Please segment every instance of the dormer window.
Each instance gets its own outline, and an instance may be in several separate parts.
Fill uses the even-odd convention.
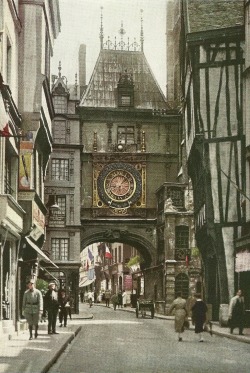
[[[131,106],[131,96],[127,95],[121,95],[120,106]]]
[[[134,107],[134,86],[133,81],[132,74],[127,73],[126,69],[124,74],[123,72],[120,76],[119,81],[117,86],[118,96],[118,107],[125,107],[129,108],[130,107]]]

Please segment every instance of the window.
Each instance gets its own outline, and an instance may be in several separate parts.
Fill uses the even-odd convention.
[[[118,126],[118,143],[127,144],[133,144],[135,143],[135,139],[134,128],[133,126],[123,126],[125,127]]]
[[[6,157],[5,170],[5,193],[13,195],[13,191],[14,192],[11,186],[11,159],[10,157]]]
[[[59,207],[59,210],[54,212],[54,216],[55,215],[62,217],[65,217],[66,215],[66,197],[64,196],[57,196],[56,199],[56,201]]]
[[[121,98],[120,105],[123,106],[130,106],[131,104],[131,98],[130,96],[122,95]]]
[[[68,239],[64,239],[54,238],[52,239],[51,240],[51,244],[52,256],[54,260],[60,260],[65,261],[63,260],[68,260],[69,248],[69,241]]]
[[[181,292],[183,298],[187,299],[189,295],[189,280],[187,275],[183,273],[181,273],[177,275],[175,281],[175,296],[177,296],[177,293],[180,292]]]
[[[121,73],[117,87],[118,97],[118,107],[133,107],[134,105],[134,87],[133,78],[132,74],[131,74],[126,71],[123,73]]]
[[[186,257],[190,255],[189,248],[189,227],[187,226],[177,226],[175,229],[175,259],[178,260],[186,260]]]
[[[52,172],[51,179],[54,180],[69,180],[69,160],[65,159],[52,159]]]
[[[7,82],[10,87],[11,85],[11,81],[12,65],[11,67],[12,63],[12,51],[11,44],[8,38],[7,40]]]
[[[65,144],[66,140],[66,122],[64,121],[54,121],[53,126],[53,139],[55,143],[58,143]]]
[[[172,188],[168,188],[167,194],[167,198],[171,198],[172,201],[174,206],[177,208],[184,208],[184,191],[182,188],[178,188],[170,187]]]
[[[67,97],[63,96],[54,96],[54,104],[55,112],[58,113],[67,113]]]

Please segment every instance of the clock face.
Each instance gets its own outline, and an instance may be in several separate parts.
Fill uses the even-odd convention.
[[[136,202],[139,198],[141,194],[141,176],[139,172],[132,166],[128,164],[118,163],[113,163],[106,166],[100,173],[97,180],[98,188],[98,192],[100,197],[103,202],[111,207],[128,207],[132,204]]]
[[[134,194],[135,190],[136,183],[134,178],[132,174],[129,172],[125,170],[121,169],[116,169],[118,170],[111,171],[106,177],[104,182],[107,195],[109,195],[111,199],[118,201],[123,201],[128,199]]]

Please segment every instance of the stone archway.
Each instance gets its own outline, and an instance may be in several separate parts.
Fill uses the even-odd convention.
[[[103,224],[92,224],[87,225],[85,224],[82,230],[81,242],[81,246],[80,250],[82,250],[86,247],[96,242],[108,242],[112,243],[117,242],[124,243],[133,246],[140,252],[144,259],[145,267],[149,267],[155,264],[156,260],[156,254],[155,231],[154,225],[142,224],[138,225],[128,225],[116,223],[114,228],[114,223],[110,224],[109,225],[107,221]]]

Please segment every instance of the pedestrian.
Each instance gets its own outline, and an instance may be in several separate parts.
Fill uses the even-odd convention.
[[[195,333],[198,334],[199,338],[199,342],[203,342],[204,341],[203,336],[204,328],[206,321],[207,304],[201,299],[201,294],[196,292],[195,296],[196,300],[193,306],[192,307],[192,318],[195,328]]]
[[[27,321],[29,327],[29,331],[30,335],[29,340],[32,340],[33,338],[32,334],[33,326],[35,327],[35,338],[39,337],[38,336],[38,324],[40,319],[43,312],[43,299],[42,294],[40,290],[36,289],[34,285],[35,283],[34,279],[30,279],[28,283],[28,288],[25,292],[23,297],[22,310],[23,314],[25,317]]]
[[[89,302],[89,307],[92,307],[94,298],[94,294],[90,289],[87,294],[88,304]]]
[[[169,313],[170,315],[175,308],[175,332],[178,333],[178,341],[182,342],[182,334],[184,331],[184,326],[185,318],[187,317],[188,313],[186,306],[186,300],[182,298],[182,296],[181,292],[178,292],[176,298],[171,305],[169,311]]]
[[[122,293],[123,292],[119,291],[118,296],[118,308],[121,307],[122,308],[123,301],[122,298]]]
[[[61,290],[60,295],[58,300],[59,302],[59,319],[60,325],[59,325],[61,328],[63,323],[65,328],[67,326],[68,308],[70,307],[70,303],[69,298],[66,294],[65,290]]]
[[[86,290],[84,293],[84,302],[88,302],[88,293]]]
[[[113,294],[111,298],[111,301],[113,305],[114,310],[116,310],[117,304],[118,306],[118,295],[117,294]]]
[[[124,307],[126,307],[127,301],[127,294],[125,290],[123,290],[122,297],[122,303]]]
[[[105,292],[104,296],[105,298],[106,307],[109,307],[110,303],[111,294],[110,290],[107,289]]]
[[[82,304],[84,300],[84,293],[82,290],[80,293],[80,298]]]
[[[229,319],[230,333],[233,334],[234,327],[235,328],[239,328],[239,335],[243,335],[244,323],[244,317],[245,309],[244,298],[242,294],[242,291],[239,289],[236,294],[231,300],[229,306]]]
[[[46,312],[47,310],[48,320],[48,334],[58,334],[56,331],[56,324],[59,306],[58,297],[58,293],[56,290],[56,285],[54,282],[50,282],[48,286],[49,288],[45,295],[44,300],[44,304]]]

